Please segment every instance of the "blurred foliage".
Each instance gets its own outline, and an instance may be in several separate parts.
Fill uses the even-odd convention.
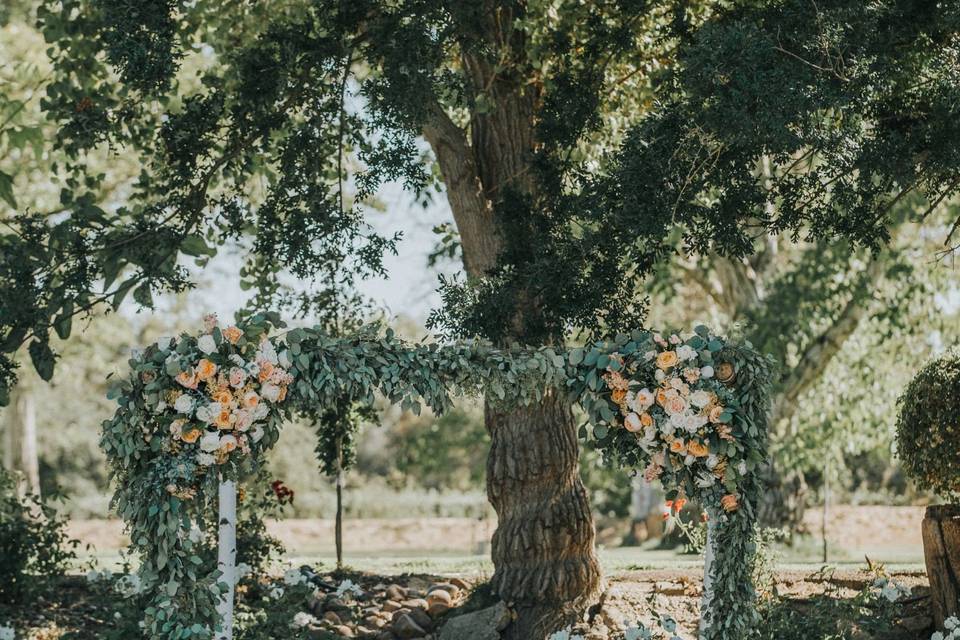
[[[76,556],[77,541],[69,539],[66,530],[66,521],[50,503],[49,498],[43,499],[30,495],[21,497],[17,491],[17,484],[11,475],[0,468],[0,602],[13,603],[35,597],[51,586],[50,579],[63,574]]]

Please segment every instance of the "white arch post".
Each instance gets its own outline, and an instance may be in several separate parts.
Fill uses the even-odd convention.
[[[228,590],[221,596],[217,609],[221,622],[220,630],[216,636],[217,640],[232,640],[234,605],[234,593],[236,581],[236,556],[237,496],[236,483],[230,480],[225,480],[221,477],[219,488],[219,529],[218,552],[218,567],[222,573],[221,580],[226,583]]]

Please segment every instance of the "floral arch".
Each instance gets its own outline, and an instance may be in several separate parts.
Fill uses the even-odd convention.
[[[549,388],[563,391],[586,411],[588,421],[580,435],[592,439],[610,463],[641,471],[649,479],[660,478],[666,490],[699,500],[710,517],[701,636],[707,639],[741,636],[754,622],[754,594],[751,576],[756,504],[761,488],[757,472],[766,459],[766,414],[769,395],[770,363],[746,345],[730,345],[701,326],[690,337],[641,331],[567,351],[516,346],[500,350],[478,339],[443,345],[404,342],[389,331],[366,330],[349,337],[332,337],[317,328],[293,328],[282,333],[277,314],[258,314],[241,326],[220,327],[209,315],[200,334],[163,338],[130,358],[131,375],[115,383],[110,393],[120,404],[114,416],[104,423],[101,442],[118,485],[113,503],[130,530],[131,546],[141,556],[140,579],[151,600],[145,609],[144,628],[151,639],[231,638],[235,520],[235,483],[255,472],[278,439],[284,419],[296,414],[313,417],[340,400],[371,402],[377,394],[416,413],[423,404],[440,413],[449,408],[455,395],[485,396],[488,402],[506,405],[540,400]],[[203,552],[194,530],[220,508],[220,552],[216,564]]]

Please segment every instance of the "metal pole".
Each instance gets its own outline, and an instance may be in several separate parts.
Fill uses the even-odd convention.
[[[234,604],[234,594],[236,579],[236,528],[237,520],[236,511],[237,495],[235,482],[229,480],[225,480],[221,477],[219,488],[219,521],[218,566],[222,574],[221,579],[228,587],[227,592],[221,596],[217,609],[221,622],[220,630],[217,635],[217,640],[232,640]]]

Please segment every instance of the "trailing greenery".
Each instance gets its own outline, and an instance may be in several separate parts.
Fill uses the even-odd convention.
[[[903,462],[906,471],[922,489],[936,492],[948,498],[960,498],[960,379],[960,355],[954,350],[924,366],[909,383],[899,400],[900,411],[897,422],[897,455]]]
[[[757,625],[752,561],[757,549],[756,533],[757,505],[762,493],[760,474],[767,462],[767,426],[773,363],[750,346],[728,343],[701,325],[689,338],[640,331],[570,351],[569,360],[579,370],[572,390],[587,412],[591,428],[581,427],[581,436],[588,436],[609,462],[642,472],[648,481],[659,478],[676,506],[682,505],[684,495],[695,499],[704,507],[710,520],[711,542],[716,555],[708,573],[713,587],[705,600],[703,638],[746,637]]]
[[[20,497],[17,491],[17,481],[7,472],[0,468],[0,601],[18,603],[50,586],[50,579],[63,574],[71,561],[76,559],[75,548],[79,545],[78,541],[69,539],[66,530],[66,519],[59,516],[50,502],[31,495]]]

